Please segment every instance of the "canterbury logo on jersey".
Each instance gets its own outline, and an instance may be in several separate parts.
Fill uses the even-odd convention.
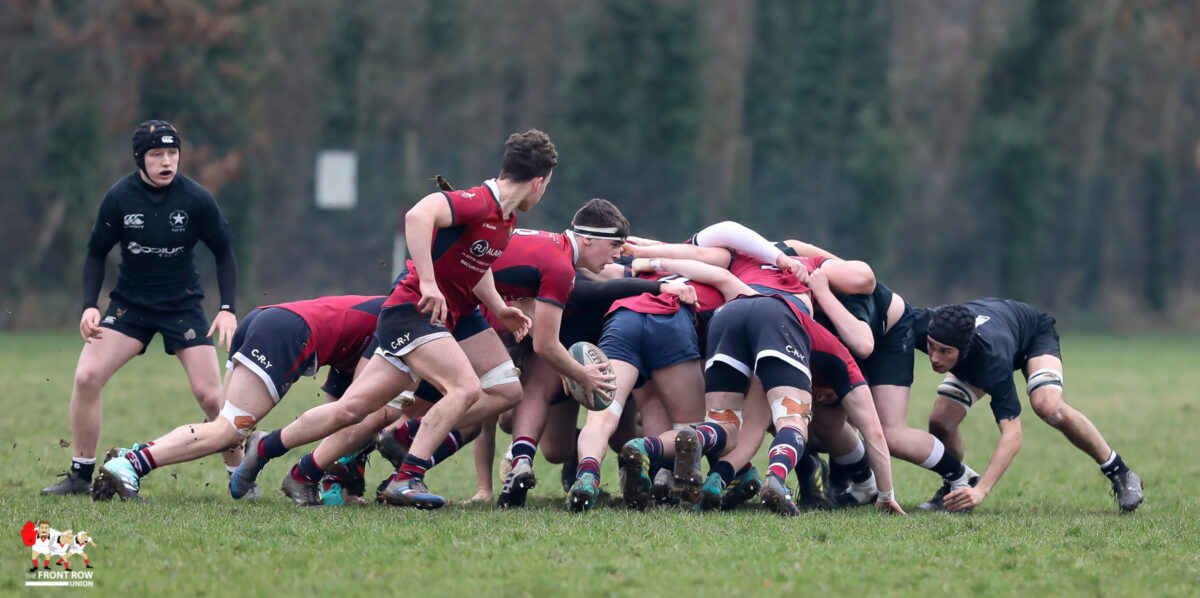
[[[125,228],[133,228],[138,229],[143,228],[144,222],[144,215],[140,213],[133,214],[126,214],[123,220]]]
[[[136,242],[131,242],[127,245],[127,250],[134,255],[145,254],[153,254],[162,257],[172,257],[180,254],[186,249],[181,246],[168,248],[143,246]]]

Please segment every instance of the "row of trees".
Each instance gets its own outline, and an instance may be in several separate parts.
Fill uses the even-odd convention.
[[[547,130],[560,149],[561,165],[546,201],[522,225],[559,230],[587,197],[608,197],[627,213],[639,234],[679,240],[710,221],[735,217],[774,237],[800,237],[874,264],[882,279],[914,302],[929,303],[992,294],[1018,297],[1056,310],[1123,316],[1135,310],[1182,322],[1194,317],[1200,289],[1200,243],[1190,231],[1200,225],[1199,177],[1200,6],[1180,0],[883,1],[563,0],[427,0],[330,3],[313,0],[98,0],[84,4],[50,1],[0,4],[0,124],[3,236],[0,240],[0,328],[75,321],[83,250],[102,190],[132,166],[127,139],[137,121],[152,117],[175,121],[186,139],[183,170],[216,192],[237,234],[244,302],[252,304],[328,293],[381,291],[388,285],[397,214],[428,191],[436,172],[463,186],[495,175],[504,136],[533,126]],[[315,153],[324,148],[358,151],[360,205],[353,211],[323,212],[312,204]]]

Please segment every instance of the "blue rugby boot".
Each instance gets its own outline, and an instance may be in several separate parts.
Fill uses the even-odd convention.
[[[573,512],[581,512],[592,509],[596,503],[599,492],[599,481],[593,473],[589,472],[585,472],[574,483],[567,498],[566,507]]]
[[[445,498],[430,492],[423,479],[414,477],[398,481],[393,475],[384,489],[377,493],[377,502],[403,507],[413,507],[424,510],[436,510],[445,505]]]
[[[627,507],[638,510],[644,510],[649,506],[651,498],[650,460],[644,439],[636,438],[626,443],[622,448],[619,455],[619,467],[623,473],[622,484],[622,494]]]
[[[783,516],[795,516],[799,514],[799,510],[791,495],[790,491],[781,479],[770,472],[766,477],[761,493],[763,503],[772,511]]]
[[[244,452],[244,459],[230,475],[229,486],[231,496],[235,499],[241,499],[256,488],[256,478],[269,459],[260,454],[259,447],[261,442],[268,434],[262,431],[254,431],[247,439]]]
[[[759,493],[763,485],[763,481],[758,471],[753,465],[746,470],[737,474],[726,488],[722,498],[721,509],[726,510],[732,510],[747,502]]]

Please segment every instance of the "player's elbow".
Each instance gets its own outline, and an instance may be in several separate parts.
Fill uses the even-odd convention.
[[[874,347],[874,340],[872,335],[867,335],[864,337],[859,337],[852,339],[848,342],[847,347],[851,352],[855,358],[864,359],[868,357],[872,354]]]
[[[872,269],[867,263],[855,260],[844,262],[839,271],[838,290],[845,294],[869,294],[873,292],[876,284],[876,279]]]

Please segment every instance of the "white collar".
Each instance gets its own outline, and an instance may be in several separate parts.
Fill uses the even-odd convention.
[[[564,234],[570,242],[573,250],[573,266],[576,264],[579,258],[579,250],[578,243],[573,232],[568,230],[564,232]]]

